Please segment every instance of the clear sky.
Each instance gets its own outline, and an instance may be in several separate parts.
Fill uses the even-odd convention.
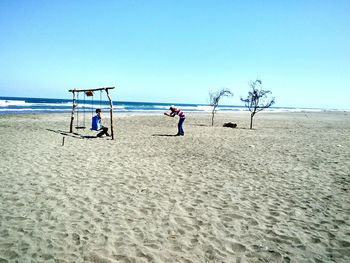
[[[190,103],[207,103],[209,90],[214,91],[224,87],[234,91],[234,98],[223,102],[241,106],[240,97],[246,95],[249,81],[262,78],[264,89],[271,90],[276,99],[276,106],[317,107],[350,109],[350,0],[344,0],[250,0],[158,0],[113,0],[109,1],[69,0],[0,0],[0,96],[12,96],[62,98],[70,98],[69,88],[93,88],[112,85],[118,87],[113,93],[113,100]]]

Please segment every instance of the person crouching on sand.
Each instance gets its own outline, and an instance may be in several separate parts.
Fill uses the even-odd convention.
[[[101,137],[103,135],[109,136],[108,132],[108,128],[102,125],[101,122],[101,114],[102,110],[100,109],[96,109],[96,114],[92,119],[92,130],[98,131],[103,130],[97,134],[97,137]]]
[[[173,116],[177,115],[179,116],[178,129],[178,134],[177,132],[176,136],[184,136],[184,131],[182,126],[184,121],[185,121],[185,114],[181,109],[177,108],[174,106],[170,106],[169,111],[170,109],[170,113],[166,112],[163,114],[170,117],[175,117]]]

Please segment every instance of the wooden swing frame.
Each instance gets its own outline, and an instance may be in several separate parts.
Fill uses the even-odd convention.
[[[103,87],[105,88],[87,89],[77,89],[69,90],[69,92],[72,92],[73,98],[72,111],[71,116],[70,129],[70,133],[74,132],[73,131],[73,126],[75,110],[77,107],[77,99],[76,95],[80,93],[80,92],[84,92],[87,96],[92,96],[94,91],[105,91],[109,101],[110,109],[110,120],[111,134],[112,140],[114,140],[113,121],[113,104],[109,91],[110,90],[114,89],[116,87]]]

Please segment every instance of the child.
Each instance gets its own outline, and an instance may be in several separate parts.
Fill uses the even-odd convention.
[[[96,109],[96,114],[92,119],[92,130],[94,130],[98,131],[102,129],[102,131],[96,135],[98,136],[96,137],[100,137],[105,134],[107,136],[109,136],[108,132],[108,128],[103,126],[102,127],[101,120],[101,109]]]
[[[169,110],[171,111],[170,114],[166,112],[163,114],[170,117],[175,117],[173,116],[177,115],[179,116],[178,129],[178,134],[177,132],[176,136],[184,136],[184,131],[182,126],[184,121],[185,121],[185,114],[181,109],[177,108],[174,106],[170,106]]]

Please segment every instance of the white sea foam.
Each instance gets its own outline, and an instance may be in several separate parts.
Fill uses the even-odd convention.
[[[117,106],[119,105],[115,106],[114,104],[113,108],[115,109],[119,109],[124,110],[125,108],[125,106]]]
[[[124,111],[131,112],[164,112],[161,110],[154,109],[148,110],[138,109],[134,109],[132,110],[126,110]]]
[[[326,110],[322,109],[316,109],[300,108],[269,108],[264,111],[271,112],[322,112]]]
[[[65,100],[59,100],[55,104],[52,99],[45,102],[35,102],[30,98],[26,101],[19,98],[14,100],[5,98],[1,98],[0,103],[0,113],[13,112],[55,112],[70,112],[72,108],[72,102]],[[154,113],[164,111],[168,111],[170,104],[154,103],[123,102],[122,102],[115,101],[112,109],[117,112]],[[272,107],[264,110],[267,112],[312,112],[335,111],[350,111],[350,110],[325,109],[317,108],[306,108],[278,107],[276,108]],[[109,111],[109,104],[101,104],[97,102],[92,104],[91,101],[84,101],[87,103],[78,103],[76,110],[80,112],[94,112],[96,108],[100,108],[104,111]],[[211,112],[213,108],[209,105],[205,105],[187,104],[183,105],[179,104],[175,104],[175,106],[183,110],[185,113],[190,112]],[[250,111],[242,105],[241,106],[219,105],[216,110],[226,112],[245,112]]]
[[[26,108],[8,109],[0,108],[0,112],[67,112],[70,110],[64,109],[56,109],[44,108],[46,109],[40,108],[35,109],[31,108]]]
[[[10,106],[25,105],[26,103],[25,101],[19,100],[0,100],[0,106],[7,107],[5,106]]]
[[[17,106],[33,107],[38,106],[43,107],[47,106],[48,107],[67,107],[67,106],[71,107],[72,105],[72,103],[71,102],[63,103],[29,103],[24,101],[18,100],[0,100],[0,107]]]
[[[203,111],[207,112],[212,111],[212,106],[208,106],[201,105],[197,106],[186,106],[180,107],[182,110],[187,111],[185,110],[190,111]]]
[[[69,108],[47,108],[43,107],[37,108],[30,108],[26,107],[16,108],[12,108],[0,107],[0,112],[69,112],[72,110]],[[81,107],[77,107],[75,111],[81,113],[85,112],[88,113],[95,112],[96,107],[92,109],[91,107],[87,108]],[[114,106],[113,109],[118,112],[119,111],[129,111],[122,106]],[[109,111],[109,107],[105,106],[107,107],[102,107],[100,108],[104,111]]]
[[[72,107],[72,103],[70,102],[66,102],[68,103],[34,103],[30,104],[32,103],[26,103],[29,105],[45,106],[58,107],[68,107],[66,106]]]
[[[179,106],[175,105],[175,107],[177,107],[184,111],[210,111],[212,110],[212,106],[201,105],[181,106],[181,105]],[[155,108],[165,110],[169,110],[169,106],[157,105],[153,107]]]
[[[159,105],[155,105],[154,108],[161,109],[162,109],[165,110],[163,109],[168,110],[170,106],[169,104],[169,106]]]

